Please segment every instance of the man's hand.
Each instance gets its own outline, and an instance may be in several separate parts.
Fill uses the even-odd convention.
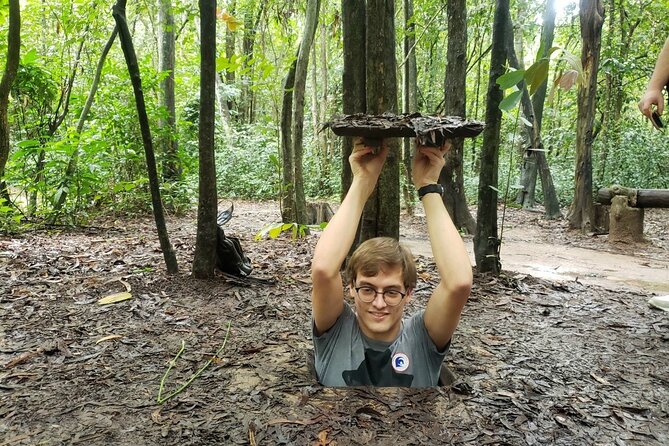
[[[444,156],[451,147],[451,143],[447,140],[441,147],[435,147],[421,146],[417,147],[413,160],[412,172],[414,185],[418,189],[423,186],[430,184],[434,184],[438,183],[440,173],[445,163]]]
[[[655,124],[652,117],[652,113],[656,110],[658,115],[662,115],[664,108],[664,98],[662,94],[661,90],[650,89],[645,92],[640,101],[638,105],[639,109],[643,115],[650,119]]]
[[[360,181],[367,191],[368,195],[372,193],[377,182],[388,153],[388,148],[384,140],[380,147],[373,147],[365,144],[364,138],[355,138],[353,151],[349,157],[349,163],[350,163],[354,181]]]

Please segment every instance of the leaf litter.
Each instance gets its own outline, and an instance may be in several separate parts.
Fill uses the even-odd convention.
[[[255,267],[252,279],[235,279],[222,275],[211,281],[197,281],[185,274],[166,276],[151,219],[140,219],[117,224],[115,229],[40,231],[0,237],[0,439],[7,444],[155,445],[258,444],[464,444],[669,445],[669,320],[666,313],[647,306],[648,294],[588,286],[577,281],[553,282],[509,271],[497,277],[478,275],[446,362],[457,377],[453,386],[428,389],[323,388],[316,383],[304,359],[310,347],[309,262],[318,234],[296,241],[285,238],[255,242],[253,235],[279,217],[276,204],[241,202],[226,231],[239,236]],[[194,249],[195,215],[171,219],[170,230],[184,272],[189,270]],[[208,360],[210,366],[177,395],[160,405],[155,400],[162,379],[182,341],[188,345],[170,371],[170,383],[186,383]],[[438,279],[432,259],[419,257],[420,280],[411,311],[424,305]],[[646,226],[655,255],[666,253],[667,211]],[[554,243],[597,244],[592,238],[569,237],[554,231],[557,224],[539,219],[529,223],[542,227]],[[95,305],[99,298],[131,290],[133,298],[110,305]],[[508,210],[507,220],[528,221],[523,211]],[[423,231],[403,216],[402,231]],[[226,349],[216,357],[231,322]]]

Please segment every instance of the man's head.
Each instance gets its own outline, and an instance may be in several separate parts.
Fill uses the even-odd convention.
[[[400,328],[404,307],[411,297],[411,293],[416,284],[417,278],[415,263],[410,251],[396,240],[388,237],[378,237],[366,241],[357,248],[351,257],[347,266],[346,275],[350,288],[350,294],[355,300],[359,324],[364,334],[372,339],[391,341],[395,338]],[[393,299],[392,295],[397,296],[399,292],[403,296],[399,299]]]

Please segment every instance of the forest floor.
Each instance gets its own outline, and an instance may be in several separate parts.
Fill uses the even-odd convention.
[[[258,241],[252,238],[264,225],[280,220],[277,203],[236,202],[235,216],[226,227],[227,234],[239,236],[254,266],[253,279],[237,280],[222,276],[208,282],[189,277],[196,223],[194,215],[170,219],[169,228],[182,273],[167,277],[151,218],[123,219],[85,228],[40,230],[0,236],[0,441],[1,445],[72,444],[95,445],[421,445],[452,444],[481,445],[669,445],[669,313],[648,307],[649,296],[669,293],[669,211],[646,212],[646,244],[610,245],[604,236],[586,236],[567,230],[565,220],[548,221],[533,212],[508,208],[501,256],[505,272],[497,277],[478,275],[446,362],[458,378],[453,386],[424,389],[386,388],[325,388],[318,385],[307,369],[305,357],[310,347],[309,263],[318,234],[294,242],[287,237]],[[402,216],[402,236],[418,256],[420,282],[409,312],[423,306],[437,278],[425,236],[424,220],[419,211],[415,217]],[[186,347],[164,382],[166,396],[210,360],[211,364],[182,391],[162,404],[156,402],[161,380],[183,343]],[[98,298],[128,290],[133,298],[111,305],[97,305]]]

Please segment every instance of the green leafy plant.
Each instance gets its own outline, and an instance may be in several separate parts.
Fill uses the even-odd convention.
[[[294,223],[273,223],[266,226],[256,234],[255,239],[260,240],[267,237],[274,239],[278,237],[285,232],[290,232],[292,239],[302,238],[309,234],[311,230],[322,230],[327,226],[327,222],[324,222],[318,225],[309,225]]]

